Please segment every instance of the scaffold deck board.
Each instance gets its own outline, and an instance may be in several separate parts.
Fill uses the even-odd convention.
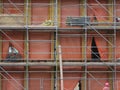
[[[24,29],[22,30],[27,29],[44,29],[49,30],[57,28],[54,26],[48,26],[34,25],[0,25],[0,29]]]
[[[72,27],[62,28],[54,26],[48,26],[34,25],[0,25],[0,29],[5,30],[14,30],[12,29],[16,30],[20,30],[18,29],[23,30],[27,29],[32,30],[57,30],[55,29],[62,30],[78,30],[87,28],[88,29],[94,29],[92,30],[96,29],[100,30],[99,29],[101,30],[102,29],[106,30],[104,29],[120,29],[120,24],[119,26],[109,25],[104,26],[106,25],[102,25],[98,26],[100,25],[95,25],[83,27],[77,27],[75,28],[71,26]]]
[[[120,66],[120,62],[63,62],[63,66],[94,66],[92,65],[97,66]],[[32,66],[56,66],[56,63],[57,62],[0,62],[0,66],[27,66],[25,65]],[[59,64],[60,63],[57,64],[58,66]]]

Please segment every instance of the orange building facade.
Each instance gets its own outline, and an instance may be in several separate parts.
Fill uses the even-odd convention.
[[[106,82],[110,83],[109,84],[110,90],[120,90],[119,82],[120,84],[120,61],[119,63],[120,55],[120,38],[120,30],[120,0],[0,0],[0,90],[102,90]],[[19,53],[20,57],[17,56]]]

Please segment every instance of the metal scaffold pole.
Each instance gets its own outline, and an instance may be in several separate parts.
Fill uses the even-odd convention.
[[[58,9],[57,11],[58,5],[57,7],[58,3],[58,0],[54,0],[54,23],[55,27],[54,38],[54,42],[55,40],[54,45],[54,60],[56,64],[55,63],[54,69],[55,73],[54,71],[54,90],[58,90],[58,61],[57,63],[58,59],[57,47],[58,41],[57,42],[58,38]]]
[[[85,86],[84,90],[87,90],[87,63],[86,65],[87,61],[87,28],[85,26],[85,53],[84,51],[85,57],[85,62],[84,60],[85,65],[85,69],[84,80],[84,85],[85,83],[84,87]],[[86,21],[87,15],[87,0],[85,0],[84,6],[85,4],[84,8],[85,6],[85,22],[88,22]]]
[[[29,60],[29,35],[28,22],[28,15],[29,11],[28,13],[29,9],[29,0],[26,0],[25,4],[26,2],[26,14],[25,12],[26,16],[25,14],[26,20],[26,53],[25,51],[26,57],[26,68],[25,77],[26,83],[25,84],[26,90],[29,90],[29,69],[27,68],[29,68],[28,64]]]
[[[114,8],[114,15],[113,18],[114,16],[113,22],[114,20],[114,61],[116,61],[116,0],[113,1],[114,6],[113,4]],[[117,82],[116,77],[116,72],[117,74],[116,66],[116,62],[115,62],[113,76],[113,82],[114,80],[113,85],[114,90],[117,90],[117,88],[115,84],[116,80]]]

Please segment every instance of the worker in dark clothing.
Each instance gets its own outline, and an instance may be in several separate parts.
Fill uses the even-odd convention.
[[[78,83],[79,90],[81,90],[81,80],[79,80],[79,85]]]

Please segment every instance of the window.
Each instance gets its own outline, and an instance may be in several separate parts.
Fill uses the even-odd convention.
[[[91,51],[91,56],[93,61],[97,61],[100,60],[100,55],[95,41],[94,37],[92,38]]]

